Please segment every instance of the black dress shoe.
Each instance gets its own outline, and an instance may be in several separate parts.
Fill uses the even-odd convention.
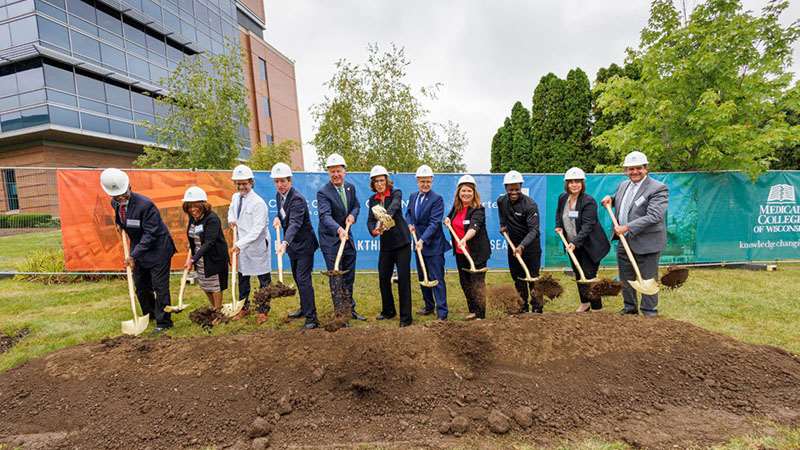
[[[367,319],[367,318],[359,314],[355,311],[352,311],[351,318],[352,316],[352,319],[360,321],[366,321]]]
[[[410,322],[401,322],[399,325],[399,327],[407,327],[413,324]]]
[[[316,322],[310,321],[312,322],[306,322],[304,325],[304,329],[314,329],[319,327],[319,324]]]
[[[298,309],[288,313],[288,318],[292,319],[296,319],[302,317],[302,309]]]
[[[432,309],[424,309],[424,308],[418,311],[417,312],[418,315],[424,316],[433,314],[434,310]]]
[[[638,311],[625,308],[624,308],[617,312],[619,313],[616,314],[623,315],[638,315]]]
[[[392,319],[397,316],[395,315],[389,315],[379,314],[376,318],[376,320],[388,320]]]

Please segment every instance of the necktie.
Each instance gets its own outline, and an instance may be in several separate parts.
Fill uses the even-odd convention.
[[[345,196],[344,186],[341,186],[337,188],[340,197],[345,209],[347,209],[348,208],[347,203],[346,194]]]
[[[286,200],[285,196],[281,196],[281,201],[279,211],[282,219],[285,219],[286,215],[284,208],[285,200]]]
[[[124,227],[126,223],[126,211],[127,205],[120,205],[119,212],[121,221],[123,225]]]
[[[239,201],[237,208],[237,215],[236,213],[237,221],[240,215],[243,203],[243,198],[240,194]]]
[[[425,194],[420,194],[416,202],[415,209],[415,217],[419,218],[418,217],[420,208],[425,198]]]
[[[619,216],[619,220],[620,224],[626,224],[628,221],[628,215],[631,203],[634,196],[634,192],[636,188],[635,184],[631,183],[628,187],[623,197],[622,203]]]

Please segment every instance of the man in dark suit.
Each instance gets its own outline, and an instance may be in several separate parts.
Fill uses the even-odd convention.
[[[100,178],[102,188],[111,198],[117,228],[127,233],[131,248],[130,255],[123,263],[132,268],[136,294],[144,315],[150,315],[156,322],[155,332],[161,332],[173,326],[170,313],[164,312],[164,307],[170,305],[170,291],[169,287],[170,261],[176,250],[175,246],[168,229],[160,217],[159,211],[149,198],[132,192],[127,174],[118,169],[109,168],[102,172]]]
[[[634,150],[626,156],[623,165],[628,179],[620,183],[614,196],[605,196],[602,201],[603,206],[609,204],[615,207],[619,226],[614,228],[615,240],[619,234],[625,236],[644,279],[657,278],[659,257],[666,244],[666,213],[668,205],[669,193],[666,185],[648,176],[648,160],[644,154]],[[636,291],[627,283],[623,283],[624,308],[619,313],[624,314],[638,314],[639,308],[646,317],[657,317],[658,295],[641,295],[641,305],[638,309]],[[625,281],[637,279],[635,273],[622,245],[618,245],[617,255],[620,278]]]
[[[405,216],[409,226],[409,230],[416,233],[417,239],[416,245],[421,251],[429,280],[436,280],[440,283],[433,287],[421,287],[424,304],[423,309],[417,313],[423,315],[429,315],[435,311],[439,320],[446,320],[448,315],[446,285],[444,276],[445,270],[445,252],[450,249],[450,244],[445,238],[442,227],[444,212],[443,198],[432,190],[433,171],[428,165],[421,165],[416,172],[416,177],[419,191],[411,194]],[[417,268],[419,281],[423,281],[422,262],[417,255]]]
[[[317,192],[317,199],[319,219],[319,243],[328,270],[332,270],[341,240],[347,240],[344,249],[340,263],[340,270],[347,270],[347,273],[341,276],[341,288],[345,291],[343,296],[349,300],[352,318],[358,320],[367,320],[355,310],[356,305],[353,295],[353,288],[355,276],[356,252],[351,233],[345,233],[346,224],[353,225],[356,221],[361,208],[356,193],[355,186],[345,181],[346,169],[346,164],[344,159],[341,155],[334,153],[327,158],[326,165],[330,180]],[[334,292],[339,282],[332,277],[329,281],[333,301],[335,296]]]
[[[279,210],[277,216],[274,220],[273,226],[279,225],[285,230],[282,242],[276,242],[276,247],[279,257],[288,252],[293,276],[297,285],[300,299],[300,311],[289,314],[291,318],[305,317],[305,323],[304,328],[311,329],[318,327],[312,276],[314,253],[319,246],[310,221],[310,216],[306,200],[292,185],[292,170],[286,163],[277,163],[272,167],[271,176],[277,188],[276,201]]]

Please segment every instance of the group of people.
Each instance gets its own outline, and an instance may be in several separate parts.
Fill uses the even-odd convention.
[[[184,268],[196,270],[198,283],[214,309],[221,308],[223,290],[227,289],[231,254],[238,258],[239,297],[245,304],[234,320],[250,315],[250,276],[256,276],[262,289],[271,283],[271,245],[280,258],[287,253],[300,299],[300,308],[288,314],[290,318],[305,318],[305,329],[319,327],[312,278],[314,254],[320,248],[328,270],[333,270],[342,244],[338,269],[344,273],[329,280],[333,300],[347,303],[348,319],[364,320],[353,297],[357,253],[350,229],[358,220],[361,205],[354,185],[346,181],[346,163],[342,155],[331,154],[325,164],[330,179],[316,194],[319,218],[318,237],[314,234],[307,199],[293,186],[291,169],[286,163],[275,163],[270,174],[276,188],[277,215],[270,225],[284,231],[281,239],[272,244],[267,204],[254,190],[254,175],[250,168],[241,164],[233,170],[232,179],[236,187],[228,211],[227,223],[235,230],[235,239],[229,251],[220,218],[213,212],[205,192],[195,185],[185,191],[183,208],[188,216],[187,236],[190,250]],[[440,321],[448,318],[447,291],[445,281],[445,253],[452,249],[469,312],[465,320],[484,319],[486,311],[485,273],[491,250],[486,224],[486,213],[474,177],[465,174],[458,180],[453,202],[446,215],[443,197],[432,189],[434,173],[426,164],[416,170],[417,191],[409,196],[407,206],[403,209],[403,193],[395,188],[386,167],[375,165],[370,172],[367,227],[371,236],[380,239],[378,270],[382,310],[376,320],[398,319],[401,327],[412,324],[410,253],[415,252],[418,278],[439,281],[420,286],[424,303],[417,315],[435,315]],[[131,191],[129,177],[119,169],[106,169],[100,176],[101,186],[112,199],[116,225],[130,237],[131,253],[124,263],[132,268],[136,293],[143,311],[155,319],[157,332],[172,327],[170,313],[163,310],[170,303],[169,280],[170,262],[176,247],[152,200]],[[605,196],[600,203],[615,208],[614,238],[625,235],[644,278],[656,276],[661,251],[666,243],[665,215],[669,197],[667,186],[647,176],[648,163],[645,155],[635,150],[626,156],[623,166],[628,179],[619,184],[614,196]],[[534,200],[523,192],[523,176],[515,170],[504,175],[505,193],[497,199],[500,230],[509,240],[507,254],[511,277],[522,301],[522,312],[542,313],[543,306],[529,277],[539,277],[541,256],[539,207]],[[595,278],[601,260],[610,250],[610,243],[599,222],[597,201],[586,193],[586,174],[575,166],[566,172],[556,211],[556,232],[562,233],[587,278]],[[657,315],[658,295],[643,295],[640,304],[632,286],[623,282],[624,314]],[[578,283],[580,302],[578,312],[602,309],[601,299],[590,296],[588,284]],[[637,278],[626,252],[620,248],[617,254],[620,280],[627,281]],[[255,314],[258,324],[267,320],[268,306],[259,306]],[[391,280],[396,271],[399,297],[396,308]],[[442,224],[452,232],[447,240]],[[577,280],[579,271],[572,262]]]

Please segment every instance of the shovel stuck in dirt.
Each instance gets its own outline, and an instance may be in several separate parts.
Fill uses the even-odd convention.
[[[535,282],[540,278],[533,278],[530,273],[528,268],[524,261],[520,255],[516,253],[516,248],[512,241],[511,241],[509,236],[507,232],[502,232],[503,235],[515,256],[519,263],[522,267],[525,273],[525,278],[518,278],[522,281],[531,282]]]
[[[189,270],[185,268],[182,275],[180,285],[178,299],[178,305],[174,306],[168,305],[164,307],[164,312],[173,313],[178,313],[182,311],[190,305],[183,303],[183,298]]]
[[[437,280],[429,280],[421,249],[416,249],[420,264],[423,274],[423,280],[418,282],[423,286],[426,287],[434,287],[438,285],[439,281]],[[417,237],[415,231],[411,232],[413,239],[413,244],[416,248]]]
[[[132,270],[130,266],[126,265],[126,271],[129,295],[133,315],[133,319],[121,322],[121,330],[123,334],[136,336],[142,333],[149,326],[149,315],[144,315],[140,316],[137,314]],[[129,251],[126,233],[122,230],[121,234],[125,260],[129,257]]]
[[[465,245],[462,250],[470,265],[470,267],[460,269],[467,272],[474,273],[480,273],[488,271],[488,266],[480,269],[476,269],[474,262]],[[444,222],[454,240],[456,238],[456,234],[449,222]],[[529,273],[527,277],[530,277]]]
[[[294,296],[296,292],[296,287],[284,284],[283,277],[283,252],[279,251],[282,242],[281,235],[281,228],[280,224],[276,224],[275,228],[276,232],[276,238],[275,245],[278,267],[278,278],[277,289],[273,298],[280,296],[283,297],[287,297]]]
[[[340,240],[340,245],[336,256],[333,270],[319,271],[324,275],[331,277],[332,276],[340,276],[346,274],[350,270],[340,270],[339,267],[344,248],[346,243],[347,237],[349,235],[350,223],[347,223],[345,227],[345,238]]]
[[[600,281],[597,277],[590,279],[586,279],[584,272],[573,251],[568,248],[569,243],[566,240],[562,232],[559,230],[557,233],[563,242],[564,246],[568,253],[578,272],[580,278],[576,282],[584,284],[589,284],[594,283]]]
[[[637,291],[645,295],[654,295],[659,292],[659,285],[655,279],[643,279],[641,275],[640,270],[631,250],[624,235],[618,234],[619,238],[634,269],[636,276],[636,280],[628,280],[628,283]],[[610,204],[606,204],[605,206],[612,220],[614,227],[620,226],[611,208]]]
[[[238,314],[244,306],[244,301],[238,299],[238,293],[237,284],[238,272],[237,268],[238,254],[234,252],[231,256],[231,288],[232,302],[224,304],[222,308],[222,313],[227,317],[232,317]],[[238,239],[237,227],[233,226],[233,242],[235,243]]]

